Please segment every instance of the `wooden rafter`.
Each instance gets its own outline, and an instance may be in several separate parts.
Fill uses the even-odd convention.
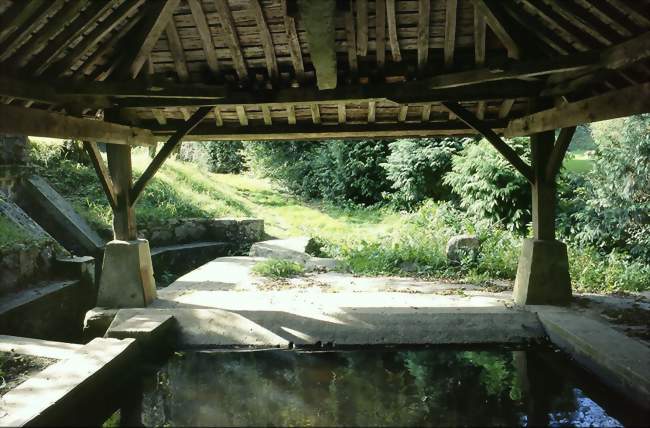
[[[504,18],[500,15],[496,6],[492,0],[473,0],[474,6],[480,10],[485,17],[487,23],[492,30],[506,48],[510,57],[515,59],[520,58],[520,48],[518,44],[506,27],[504,23]]]
[[[37,109],[24,108],[6,105],[0,105],[0,133],[71,139],[97,141],[126,145],[150,145],[155,143],[156,139],[148,130],[97,120],[83,119]]]
[[[38,10],[42,8],[46,0],[34,0],[27,2],[14,2],[0,17],[0,43],[4,42],[13,32],[21,28]]]
[[[650,112],[650,83],[647,83],[613,91],[582,100],[569,103],[513,120],[509,124],[505,132],[508,137],[526,135],[561,128],[565,128],[592,122]]]
[[[400,62],[402,58],[399,43],[397,32],[397,26],[396,13],[395,0],[386,0],[386,16],[388,28],[389,38],[389,42],[391,50],[392,58],[394,62]]]
[[[368,115],[367,122],[370,123],[374,123],[376,119],[376,101],[372,100],[368,102]]]
[[[450,102],[446,102],[442,105],[470,127],[485,137],[488,142],[518,171],[530,182],[534,183],[535,179],[533,173],[532,168],[521,159],[517,153],[494,132],[485,122],[478,119],[470,112],[457,103]]]
[[[505,11],[510,16],[524,28],[528,29],[530,33],[543,42],[539,47],[545,51],[552,48],[552,53],[558,53],[562,55],[566,55],[571,52],[575,51],[572,45],[560,37],[546,26],[540,23],[525,12],[517,4],[509,2],[502,2],[501,4]]]
[[[157,2],[147,3],[148,10],[147,15],[143,20],[144,23],[143,30],[138,40],[133,41],[133,51],[125,62],[123,67],[116,73],[123,78],[136,78],[144,65],[155,44],[167,27],[170,20],[180,1],[181,0],[162,0]]]
[[[418,5],[418,24],[417,37],[418,67],[421,72],[427,67],[429,50],[430,7],[431,5],[430,0],[419,0]]]
[[[251,11],[255,18],[259,33],[259,35],[263,49],[268,73],[272,80],[276,80],[279,76],[278,65],[273,42],[262,8],[258,0],[249,0],[249,4]]]
[[[296,118],[295,105],[291,104],[292,105],[288,105],[286,109],[287,113],[287,121],[289,125],[296,125]]]
[[[108,200],[110,205],[113,209],[117,209],[117,201],[112,180],[109,172],[104,162],[99,149],[95,142],[87,141],[83,141],[83,145],[99,178],[102,187]]]
[[[200,0],[187,0],[195,24],[200,37],[207,64],[209,68],[214,75],[218,75],[219,71],[219,64],[214,43],[210,29]]]
[[[550,2],[546,0],[547,4],[561,16],[578,28],[589,35],[603,45],[608,46],[612,44],[615,40],[619,39],[612,29],[604,25],[599,20],[591,19],[589,14],[584,14],[582,10],[571,2]]]
[[[457,0],[446,0],[446,13],[445,30],[444,53],[444,64],[446,69],[449,69],[453,67],[456,41],[457,11],[458,6],[457,4]]]
[[[130,205],[133,206],[141,195],[143,190],[183,138],[195,128],[210,112],[212,108],[202,107],[197,110],[188,121],[187,121],[180,127],[176,131],[167,141],[156,155],[150,164],[134,185],[131,192]]]
[[[609,0],[608,2],[613,6],[630,18],[634,23],[646,29],[650,29],[650,17],[647,12],[647,3],[646,5],[642,5],[643,2],[636,1],[632,2],[619,0]],[[644,6],[646,9],[644,12]]]
[[[300,43],[296,28],[295,19],[287,14],[286,9],[286,1],[283,0],[284,16],[284,24],[288,47],[295,75],[298,81],[303,81],[305,77],[305,72]]]
[[[346,108],[346,104],[344,103],[338,103],[337,105],[338,123],[341,124],[345,124],[347,120]]]
[[[219,127],[223,126],[223,121],[220,108],[218,107],[214,107],[215,124],[218,128]]]
[[[167,24],[165,28],[165,32],[176,71],[180,82],[187,82],[190,77],[185,55],[185,51],[182,44],[172,15],[168,20]]]
[[[345,11],[345,29],[347,46],[348,62],[350,72],[352,76],[356,76],[358,69],[358,64],[357,57],[358,53],[356,37],[358,36],[355,30],[355,23],[353,11],[352,9]]]
[[[357,53],[361,56],[366,56],[368,51],[368,4],[367,0],[356,0],[356,31],[357,29],[356,37]]]
[[[243,126],[248,126],[248,118],[245,107],[241,105],[237,105],[239,106],[236,106],[236,111],[240,125]]]
[[[630,37],[632,34],[627,26],[623,25],[610,14],[604,7],[612,7],[608,3],[602,2],[595,2],[588,0],[575,0],[579,5],[591,13],[604,23],[615,30],[619,34],[624,37]]]
[[[138,8],[143,4],[144,0],[134,0],[131,2],[125,2],[115,9],[110,16],[100,23],[75,46],[72,51],[66,54],[59,62],[55,62],[51,70],[48,74],[60,76],[67,72],[69,68],[80,60],[89,50],[103,39],[128,17],[135,13]]]
[[[312,123],[316,125],[321,123],[321,119],[319,105],[316,103],[311,103],[310,105],[310,109],[312,117]]]
[[[475,63],[476,67],[483,67],[485,63],[486,35],[486,21],[483,13],[475,6],[474,9],[474,43]],[[484,119],[486,105],[485,101],[480,101],[477,106],[477,116],[480,120]]]
[[[375,0],[375,34],[376,38],[375,42],[376,48],[376,59],[377,65],[381,70],[385,63],[385,54],[386,48],[385,44],[386,34],[386,0]]]
[[[586,35],[569,22],[540,0],[518,0],[523,7],[526,8],[545,22],[549,27],[555,31],[579,51],[586,51],[590,49],[590,40],[586,40]]]
[[[226,44],[231,54],[233,65],[237,74],[240,79],[248,79],[248,71],[242,52],[241,46],[234,21],[227,0],[213,0],[219,17],[219,20]]]
[[[273,124],[272,119],[270,108],[268,105],[261,105],[261,109],[263,114],[263,120],[265,125],[271,125]]]

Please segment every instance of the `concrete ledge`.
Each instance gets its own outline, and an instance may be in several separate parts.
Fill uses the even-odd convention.
[[[56,359],[65,359],[74,356],[76,352],[82,349],[83,345],[68,343],[58,342],[14,336],[0,335],[0,352],[4,352]]]
[[[539,318],[551,341],[557,346],[569,354],[608,385],[616,389],[645,408],[650,408],[650,349],[633,339],[596,320],[577,314],[550,307],[533,308],[537,313]]]
[[[176,344],[175,329],[176,324],[173,315],[154,312],[132,317],[123,322],[119,319],[114,319],[106,333],[106,337],[119,339],[132,338],[136,340],[140,349],[145,350],[146,354],[160,354],[155,351],[171,351]]]
[[[544,339],[543,329],[534,313],[503,308],[346,308],[345,312],[326,313],[314,313],[312,317],[279,311],[231,311],[216,309],[198,309],[180,308],[168,309],[120,309],[114,321],[116,325],[134,316],[158,314],[173,314],[179,325],[179,346],[190,347],[232,347],[236,346],[271,347],[307,346],[330,343],[338,346],[412,344],[485,344],[489,343],[518,344]]]
[[[130,373],[129,368],[134,366],[133,359],[137,357],[133,339],[118,340],[114,339],[95,339],[70,358],[61,361],[50,366],[3,396],[5,403],[4,407],[8,414],[0,420],[0,426],[11,426],[36,425],[40,426],[83,425],[87,423],[91,414],[96,414],[96,408],[104,406],[109,402],[109,395],[125,378]]]

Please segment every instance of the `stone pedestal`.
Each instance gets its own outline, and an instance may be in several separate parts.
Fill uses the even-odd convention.
[[[571,284],[568,261],[567,249],[565,244],[556,240],[544,240],[526,239],[523,243],[514,288],[514,297],[515,303],[523,305],[566,305],[570,303],[571,295]]]
[[[124,308],[145,307],[156,298],[156,291],[150,252],[148,241],[140,239],[132,241],[120,241],[116,240],[108,242],[105,248],[102,273],[99,286],[97,306],[108,308]]]

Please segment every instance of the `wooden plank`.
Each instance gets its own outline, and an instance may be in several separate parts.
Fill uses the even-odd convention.
[[[91,26],[93,25],[112,8],[113,4],[109,2],[104,3],[100,2],[92,2],[90,6],[85,10],[67,27],[57,35],[54,39],[47,43],[46,47],[37,55],[31,61],[27,68],[33,70],[33,74],[37,76],[43,73],[48,66],[67,48],[69,42],[78,38]]]
[[[248,119],[245,108],[244,106],[238,105],[236,108],[237,115],[241,126],[247,126],[248,124]]]
[[[375,0],[375,33],[376,59],[377,65],[381,70],[385,63],[385,53],[386,49],[385,45],[386,31],[386,7],[385,0]]]
[[[356,37],[357,53],[361,56],[366,56],[368,51],[368,4],[367,0],[356,0],[356,31],[357,29]]]
[[[212,73],[215,75],[219,75],[219,64],[212,35],[200,0],[187,0],[195,24],[200,37],[207,64]]]
[[[368,117],[367,119],[368,123],[374,123],[376,118],[376,101],[372,100],[368,102]]]
[[[112,180],[96,143],[89,141],[83,141],[83,145],[99,178],[102,187],[112,209],[117,209],[117,201],[113,186]]]
[[[103,39],[121,23],[131,15],[143,4],[144,0],[134,0],[130,2],[125,2],[115,9],[112,14],[99,24],[88,34],[68,53],[58,62],[53,66],[52,70],[49,74],[60,76],[65,73],[68,69],[82,58],[89,50]]]
[[[136,78],[145,63],[155,44],[165,30],[177,7],[181,0],[162,0],[154,3],[146,3],[149,8],[143,24],[143,32],[138,40],[133,40],[134,48],[134,52],[130,54],[124,66],[117,74],[122,77]]]
[[[354,16],[352,10],[344,11],[345,15],[345,29],[347,46],[348,62],[349,69],[352,76],[356,76],[358,72],[358,67],[357,54],[358,52],[357,47]]]
[[[428,61],[430,30],[429,32],[430,16],[430,0],[419,0],[418,5],[418,25],[417,36],[418,68],[421,72],[426,69]]]
[[[345,124],[347,119],[346,110],[346,104],[344,103],[339,103],[337,106],[338,119],[338,123],[341,124]]]
[[[208,107],[201,107],[195,112],[189,120],[183,123],[167,141],[156,155],[150,164],[137,181],[133,187],[131,194],[131,199],[130,203],[132,207],[141,195],[143,190],[183,138],[188,134],[209,114],[212,109]]]
[[[478,8],[483,14],[489,26],[506,48],[511,58],[520,58],[520,48],[505,26],[503,17],[500,16],[494,3],[492,0],[473,0],[475,8]]]
[[[287,106],[287,112],[288,124],[290,125],[294,125],[296,124],[296,120],[295,105],[291,104]]]
[[[156,139],[149,130],[96,120],[83,119],[31,108],[25,108],[6,105],[0,105],[0,133],[83,140],[106,142],[114,144],[133,145],[148,145],[155,144]]]
[[[489,127],[484,122],[479,120],[470,112],[457,103],[449,102],[442,102],[443,106],[456,115],[462,121],[485,137],[505,159],[531,183],[535,181],[533,174],[532,168],[524,162],[514,150],[509,146]]]
[[[557,175],[561,167],[571,141],[577,127],[573,126],[568,128],[562,128],[557,138],[547,164],[545,175],[546,180],[550,183],[554,182]]]
[[[241,47],[235,24],[227,0],[214,0],[214,4],[216,8],[223,33],[225,42],[230,52],[233,63],[233,66],[237,74],[240,79],[248,79],[248,70],[243,56]]]
[[[249,0],[249,4],[251,11],[255,18],[259,32],[260,39],[263,49],[267,66],[267,70],[271,79],[276,80],[279,76],[278,65],[273,40],[264,16],[263,10],[258,0]]]
[[[446,69],[449,69],[453,67],[456,40],[457,10],[457,0],[446,0],[446,13],[445,30],[444,53],[444,64]]]
[[[288,46],[295,75],[298,81],[303,81],[305,78],[305,73],[304,66],[300,44],[296,28],[294,17],[284,16],[284,24],[288,42]]]
[[[312,103],[311,105],[310,103],[310,107],[312,118],[312,122],[315,124],[320,124],[321,122],[320,112],[319,105],[316,103]]]
[[[309,47],[309,52],[311,60],[316,72],[317,86],[321,90],[337,88],[337,69],[335,40],[336,36],[335,31],[336,3],[334,0],[320,0],[316,2],[308,0],[298,0],[298,7],[302,24],[305,29],[306,36]]]
[[[400,62],[402,58],[401,55],[397,31],[396,13],[395,6],[395,0],[386,0],[386,17],[388,26],[389,38],[389,42],[391,50],[392,58],[394,62]]]
[[[582,124],[645,113],[650,112],[650,83],[645,83],[578,101],[569,103],[510,121],[505,133],[509,137],[519,136],[562,128],[566,128]]]
[[[272,119],[270,109],[268,105],[261,105],[261,109],[263,114],[264,125],[272,125]]]
[[[165,32],[174,63],[175,69],[180,82],[187,82],[189,79],[189,72],[185,56],[185,51],[177,31],[173,16],[168,19],[167,27],[165,27]]]

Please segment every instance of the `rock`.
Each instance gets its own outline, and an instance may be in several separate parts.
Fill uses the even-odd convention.
[[[238,239],[242,241],[250,242],[254,242],[259,241],[263,239],[264,231],[264,221],[260,219],[244,219],[239,221],[239,234]]]
[[[449,261],[456,263],[460,263],[463,258],[469,255],[473,257],[476,257],[480,248],[480,241],[475,235],[458,235],[453,237],[447,242],[446,255]]]
[[[327,258],[313,257],[307,261],[305,265],[305,271],[336,271],[340,269],[341,265],[338,260],[331,258]]]
[[[119,309],[112,309],[96,307],[87,312],[85,316],[83,330],[83,335],[85,339],[89,340],[96,337],[103,337],[106,332],[113,321]]]
[[[171,231],[167,230],[154,230],[151,235],[151,239],[150,240],[152,245],[158,245],[158,246],[171,244],[173,240],[173,235]]]
[[[399,265],[399,267],[401,271],[410,273],[419,272],[420,268],[420,267],[417,263],[409,262],[404,262]]]
[[[192,221],[188,221],[178,226],[174,229],[175,239],[176,243],[184,243],[200,241],[205,239],[206,232],[206,228],[202,225]]]
[[[305,265],[312,257],[305,251],[312,239],[308,237],[297,237],[295,238],[281,239],[258,242],[252,245],[249,255],[253,257],[265,257],[269,258],[289,260]]]

